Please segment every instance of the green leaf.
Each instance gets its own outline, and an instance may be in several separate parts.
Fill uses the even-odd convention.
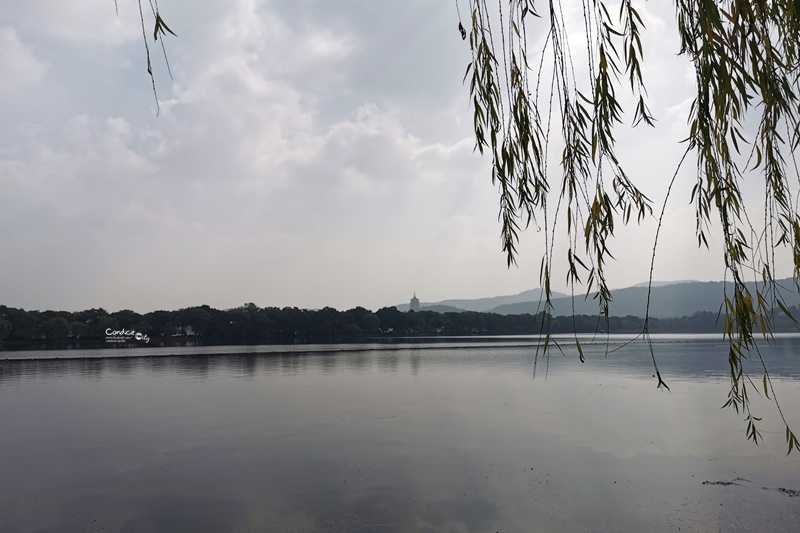
[[[157,13],[157,19],[160,20],[160,24],[163,30],[165,30],[172,35],[177,37],[177,35],[171,30],[160,16],[161,15]]]
[[[154,32],[154,40],[158,39],[159,30],[162,34],[166,31],[174,36],[177,36],[167,25],[161,17],[157,11],[156,14],[156,18]]]

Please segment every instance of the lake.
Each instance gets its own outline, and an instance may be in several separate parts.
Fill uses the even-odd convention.
[[[581,365],[574,345],[562,338],[563,356],[555,349],[548,358],[536,357],[535,338],[454,339],[403,344],[116,349],[0,353],[0,532],[377,532],[485,532],[800,531],[800,452],[787,457],[783,429],[774,405],[750,392],[765,442],[757,447],[746,441],[743,416],[721,408],[728,389],[726,348],[717,336],[654,336],[660,370],[672,391],[657,390],[648,350],[640,341],[623,347],[626,337],[582,340],[588,361]],[[786,335],[762,350],[787,420],[800,433],[800,339]],[[762,384],[758,361],[747,363],[756,385]]]

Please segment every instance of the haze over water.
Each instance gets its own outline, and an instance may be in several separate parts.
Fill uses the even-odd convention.
[[[605,341],[584,347],[588,361],[583,365],[565,340],[563,358],[555,349],[547,363],[525,339],[494,339],[481,343],[453,342],[435,344],[263,347],[168,348],[173,356],[103,358],[96,355],[155,355],[161,349],[1,353],[0,375],[0,532],[85,532],[436,531],[798,531],[800,527],[800,454],[788,455],[774,405],[750,392],[766,443],[757,447],[745,441],[743,417],[719,408],[727,397],[726,350],[716,336],[665,336],[655,340],[659,367],[672,392],[656,390],[650,355],[638,342],[605,356]],[[785,337],[763,351],[785,413],[795,429],[800,427],[800,339]],[[749,365],[758,386],[761,378],[756,363]],[[622,338],[611,338],[610,348],[621,346]]]

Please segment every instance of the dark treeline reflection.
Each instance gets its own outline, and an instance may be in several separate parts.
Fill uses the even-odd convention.
[[[440,313],[431,311],[402,312],[394,307],[386,307],[373,312],[362,307],[341,311],[329,307],[319,310],[306,310],[295,308],[260,307],[250,303],[234,309],[218,310],[205,305],[173,311],[158,311],[142,314],[127,310],[110,313],[100,308],[76,312],[56,311],[34,311],[0,306],[0,340],[11,346],[22,343],[59,343],[63,346],[80,341],[81,348],[104,342],[110,332],[127,332],[132,345],[136,344],[132,332],[146,335],[151,346],[169,345],[240,344],[259,342],[333,342],[363,338],[430,335],[533,335],[542,333],[543,314],[501,315],[493,313],[465,312]],[[595,316],[580,315],[573,317],[551,317],[552,333],[590,333],[594,332],[637,333],[642,330],[643,319],[635,316],[611,317],[607,322]],[[722,330],[716,313],[699,312],[687,317],[650,319],[649,327],[650,333],[716,333]],[[781,313],[775,313],[776,331],[795,331],[794,325]]]
[[[46,378],[73,374],[91,378],[114,376],[126,377],[138,372],[160,373],[172,372],[196,379],[202,379],[214,374],[238,375],[246,378],[261,373],[278,373],[289,376],[313,370],[326,374],[341,372],[361,372],[373,369],[381,373],[391,373],[404,370],[416,375],[426,368],[457,367],[498,367],[511,364],[534,371],[534,364],[544,373],[546,363],[551,371],[559,365],[577,363],[578,355],[575,345],[561,339],[562,353],[554,350],[546,357],[533,345],[512,346],[447,344],[419,346],[412,345],[326,352],[305,351],[237,354],[213,354],[189,353],[184,355],[34,359],[0,360],[0,384],[27,378]],[[654,348],[662,374],[680,378],[707,377],[711,375],[727,376],[727,346],[719,339],[675,338],[656,339]],[[628,344],[622,339],[612,337],[582,344],[588,361],[579,367],[589,372],[600,367],[643,375],[652,373],[652,362],[646,345],[640,341]],[[800,341],[789,337],[762,344],[760,349],[773,376],[798,377],[797,361],[800,356]],[[756,358],[745,361],[746,370],[756,372],[760,370],[760,361]]]
[[[290,375],[317,368],[325,373],[333,373],[340,365],[360,370],[372,367],[376,354],[359,352],[343,354],[308,354],[304,353],[256,355],[252,354],[214,355],[197,354],[177,356],[54,359],[0,360],[0,384],[24,378],[40,378],[55,377],[73,374],[91,378],[113,376],[125,377],[137,372],[161,373],[172,372],[194,378],[205,378],[214,373],[222,373],[245,376],[253,376],[261,372],[277,372]],[[379,366],[382,371],[393,371],[397,365],[397,356],[393,356],[391,367]]]

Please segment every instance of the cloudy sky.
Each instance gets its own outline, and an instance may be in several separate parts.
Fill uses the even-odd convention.
[[[470,53],[457,31],[458,18],[454,1],[160,0],[161,14],[178,36],[166,40],[174,80],[170,79],[158,48],[152,49],[160,112],[158,116],[145,60],[136,0],[106,0],[9,0],[0,15],[0,303],[34,309],[130,308],[141,312],[203,304],[226,308],[252,301],[261,306],[375,308],[407,301],[414,290],[423,301],[511,294],[538,286],[544,232],[528,231],[521,240],[519,268],[507,269],[499,238],[498,200],[485,159],[474,153],[467,89],[461,81]],[[680,156],[693,82],[690,67],[677,53],[672,1],[652,0],[638,5],[648,26],[645,55],[650,102],[659,124],[655,130],[621,128],[619,153],[630,174],[658,202]],[[679,180],[665,223],[655,278],[715,280],[723,276],[714,239],[711,253],[695,251],[693,210],[689,203],[690,172]],[[620,229],[613,249],[618,260],[608,268],[611,287],[625,287],[645,280],[655,225],[651,219],[640,228]],[[565,290],[563,274],[559,271],[553,289]]]

